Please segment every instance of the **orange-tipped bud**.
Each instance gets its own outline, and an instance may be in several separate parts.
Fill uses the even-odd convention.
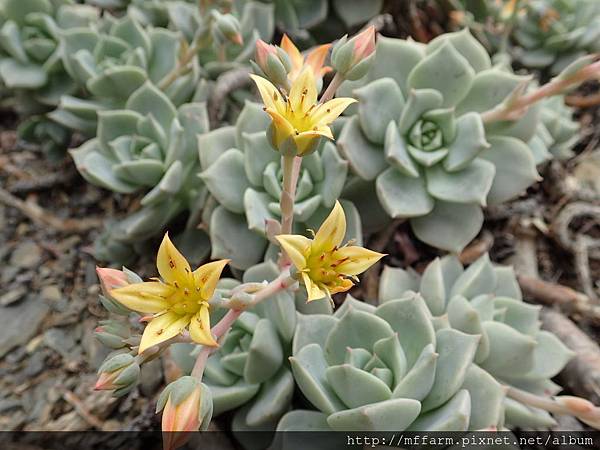
[[[163,410],[162,419],[163,445],[164,450],[173,450],[184,445],[190,439],[190,433],[195,432],[202,428],[206,429],[212,415],[212,399],[209,390],[195,378],[191,376],[184,376],[169,384],[162,392],[157,403],[157,412]]]
[[[369,70],[374,56],[376,47],[375,42],[375,28],[371,26],[349,40],[345,37],[339,40],[333,48],[331,59],[333,67],[347,80],[357,80],[363,77]]]

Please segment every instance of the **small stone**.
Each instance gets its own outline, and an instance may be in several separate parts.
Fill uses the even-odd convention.
[[[71,335],[71,334],[60,328],[51,328],[44,333],[44,342],[46,346],[54,350],[60,354],[63,358],[68,359],[72,356],[69,352],[76,346],[75,341]]]
[[[0,358],[5,356],[14,347],[27,344],[33,336],[35,336],[41,324],[50,308],[43,302],[29,298],[26,300],[0,309]]]
[[[2,295],[0,297],[0,306],[6,306],[12,304],[24,297],[27,292],[27,290],[24,286],[20,286],[15,289],[10,290]]]
[[[22,407],[22,402],[16,399],[1,399],[0,402],[0,413],[4,413],[11,410]]]
[[[58,286],[56,285],[48,285],[43,288],[40,293],[41,299],[48,302],[51,307],[56,311],[60,312],[64,312],[68,310],[69,304],[68,300],[63,296]]]
[[[27,241],[22,243],[21,243],[13,250],[10,261],[11,265],[25,269],[29,269],[33,268],[39,264],[42,256],[42,251],[38,245],[31,241]]]
[[[23,371],[23,375],[27,377],[33,377],[41,373],[45,366],[45,354],[41,351],[37,351],[29,358],[25,367]]]

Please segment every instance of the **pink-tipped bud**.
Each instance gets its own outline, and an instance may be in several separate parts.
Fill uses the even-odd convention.
[[[101,366],[98,372],[99,374],[97,381],[94,387],[95,390],[114,390],[114,396],[122,396],[132,390],[137,383],[140,373],[140,369],[139,365],[133,356],[129,354],[118,354],[106,360]]]
[[[365,30],[360,33],[351,40],[351,42],[354,41],[353,63],[357,63],[367,58],[372,55],[375,51],[375,26],[370,26]]]
[[[368,71],[371,66],[376,47],[375,42],[375,26],[371,26],[349,40],[345,36],[337,42],[332,51],[331,61],[334,68],[347,80],[353,81],[362,78]]]
[[[203,425],[207,425],[212,415],[212,399],[209,392],[195,377],[185,376],[169,384],[162,392],[157,403],[157,412],[162,410],[162,420],[163,446],[164,450],[173,450],[184,445],[191,438],[190,433],[198,431]]]
[[[291,64],[288,56],[283,49],[267,43],[259,39],[256,43],[255,58],[255,67],[259,75],[263,75],[267,78],[274,84],[280,86],[287,86],[288,82],[288,74],[291,69]]]
[[[274,45],[268,44],[261,39],[256,40],[255,61],[260,68],[264,71],[267,64],[267,59],[269,55],[277,56],[277,50]]]
[[[123,271],[109,268],[105,268],[97,267],[96,270],[98,276],[101,284],[102,291],[105,295],[109,295],[109,292],[114,289],[125,286],[125,285],[129,284],[127,276]]]

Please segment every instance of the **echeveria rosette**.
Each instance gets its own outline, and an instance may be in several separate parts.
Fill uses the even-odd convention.
[[[302,410],[291,412],[280,421],[278,430],[348,430],[369,432],[415,430],[438,431],[463,431],[501,425],[503,392],[498,382],[473,363],[480,337],[446,327],[436,328],[426,304],[420,297],[408,296],[389,301],[377,307],[355,300],[348,296],[345,302],[333,315],[299,316],[293,343],[293,356],[290,360],[295,380],[305,397],[319,412]]]
[[[217,204],[207,219],[211,237],[213,258],[219,258],[222,254],[231,259],[232,267],[246,269],[262,260],[268,243],[265,233],[265,220],[280,220],[281,169],[281,155],[272,149],[265,132],[272,121],[259,104],[247,102],[237,120],[236,125],[219,128],[199,137],[199,148],[202,171],[201,177]],[[348,168],[346,162],[340,158],[333,144],[326,143],[313,153],[303,157],[294,206],[295,233],[304,234],[307,229],[317,229],[340,196],[345,182]],[[341,200],[348,222],[346,239],[357,239],[360,246],[361,238],[360,220],[356,210],[350,202]]]
[[[62,96],[58,109],[49,114],[51,119],[69,128],[92,136],[96,134],[98,112],[125,108],[130,96],[141,87],[149,82],[157,85],[176,68],[182,41],[180,33],[163,28],[144,27],[135,19],[127,15],[118,19],[105,14],[103,21],[96,27],[76,27],[66,30],[61,34],[62,58],[65,69],[70,77],[88,94],[84,96]],[[165,93],[172,103],[177,106],[192,100],[197,90],[200,70],[196,62],[189,72],[180,76],[165,89]]]
[[[540,329],[539,311],[540,307],[524,303],[515,274],[511,267],[493,265],[486,254],[466,269],[452,256],[437,259],[428,265],[422,275],[410,270],[386,267],[382,274],[379,293],[380,303],[384,306],[406,296],[424,301],[438,327],[450,327],[472,335],[480,336],[474,360],[477,365],[500,382],[542,396],[554,395],[562,389],[550,380],[561,371],[573,354],[554,334]],[[504,401],[504,422],[508,426],[529,429],[549,428],[555,424],[553,418],[544,411],[527,406],[507,397]]]
[[[600,51],[600,3],[595,0],[531,0],[519,4],[520,10],[517,14],[515,23],[511,34],[514,44],[511,51],[516,60],[527,68],[547,70],[551,75],[556,75],[578,58],[587,54]]]
[[[532,151],[526,143],[532,138],[539,119],[539,107],[533,107],[519,122],[484,125],[479,114],[501,103],[523,79],[497,66],[493,67],[486,51],[467,30],[442,35],[425,45],[411,41],[381,37],[378,41],[374,64],[364,80],[343,84],[341,93],[352,91],[359,101],[355,114],[346,120],[337,142],[339,150],[349,162],[354,173],[360,178],[375,185],[380,204],[390,217],[409,219],[413,230],[419,239],[435,247],[456,252],[461,250],[478,234],[483,222],[482,206],[504,202],[520,194],[538,178]]]
[[[167,97],[151,83],[147,82],[130,95],[123,109],[103,111],[99,112],[97,137],[70,151],[77,168],[84,178],[90,183],[118,193],[144,193],[140,209],[110,228],[110,241],[126,244],[138,243],[160,232],[175,216],[184,211],[196,212],[202,207],[205,196],[205,188],[197,176],[198,167],[197,136],[209,130],[206,107],[204,103],[188,103],[177,108]],[[107,241],[103,247],[114,245]]]
[[[7,0],[2,3],[0,14],[0,77],[4,85],[20,96],[16,105],[19,110],[26,114],[43,112],[57,105],[61,95],[75,92],[76,86],[65,71],[61,59],[60,35],[66,30],[76,27],[87,27],[99,20],[98,11],[94,8],[68,1],[54,2],[47,0]]]

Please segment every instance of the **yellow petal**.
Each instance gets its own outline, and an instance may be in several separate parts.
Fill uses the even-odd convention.
[[[308,302],[321,299],[327,296],[326,292],[320,289],[310,278],[307,273],[302,273],[303,282],[306,288],[307,292],[307,300]]]
[[[158,313],[166,310],[169,306],[168,298],[175,292],[175,288],[166,284],[157,282],[144,282],[131,284],[120,288],[114,289],[109,292],[110,296],[129,309],[142,313]]]
[[[314,73],[309,69],[304,68],[297,79],[293,81],[289,95],[289,101],[293,110],[296,115],[306,114],[316,103],[318,94]]]
[[[292,67],[297,74],[299,72],[304,64],[304,57],[298,49],[289,38],[286,34],[284,34],[281,41],[280,46],[289,56]]]
[[[301,272],[306,266],[306,257],[311,244],[311,240],[301,235],[277,235],[275,237],[296,268]]]
[[[170,312],[168,312],[150,320],[143,333],[139,349],[139,353],[141,353],[151,346],[158,344],[178,335],[189,323],[192,316],[188,314],[183,316]]]
[[[332,295],[341,292],[345,292],[352,288],[355,284],[349,279],[344,279],[341,285],[331,288],[329,288],[330,295]]]
[[[275,111],[271,109],[267,109],[266,111],[271,117],[273,122],[273,126],[275,130],[274,143],[279,150],[280,145],[287,139],[292,136],[295,136],[295,130],[293,126],[287,121],[287,119]]]
[[[315,236],[312,246],[312,253],[319,253],[331,251],[336,247],[340,246],[345,235],[346,231],[346,221],[343,209],[338,200],[336,203],[332,211],[322,224]]]
[[[344,261],[335,267],[336,272],[346,275],[357,275],[365,271],[379,260],[386,255],[358,246],[350,246],[341,248],[334,253],[334,258]]]
[[[169,238],[168,233],[166,233],[160,246],[157,257],[157,267],[160,275],[165,282],[174,285],[176,284],[181,287],[190,285],[192,281],[191,276],[191,269],[189,264],[183,255],[176,248]]]
[[[296,145],[298,156],[302,156],[307,153],[311,150],[316,150],[318,143],[315,141],[323,137],[333,139],[331,131],[328,127],[324,127],[320,130],[318,129],[315,131],[306,131],[294,136],[294,140]]]
[[[285,110],[285,103],[279,91],[271,82],[264,78],[253,74],[249,75],[257,86],[260,95],[266,108],[272,109],[282,114]]]
[[[193,272],[195,288],[200,290],[200,294],[203,299],[208,300],[211,298],[224,268],[230,260],[219,260],[204,265],[200,267]]]
[[[211,333],[209,309],[208,305],[202,304],[200,309],[192,318],[189,327],[190,336],[193,341],[201,345],[212,346],[216,346],[218,345]]]
[[[350,98],[335,98],[317,107],[311,114],[311,121],[316,124],[323,125],[327,125],[331,123],[342,114],[345,109],[351,104],[356,102],[357,100]]]
[[[317,47],[309,52],[307,56],[304,64],[308,66],[312,69],[315,76],[320,76],[326,58],[330,48],[331,48],[331,44],[325,44]]]

